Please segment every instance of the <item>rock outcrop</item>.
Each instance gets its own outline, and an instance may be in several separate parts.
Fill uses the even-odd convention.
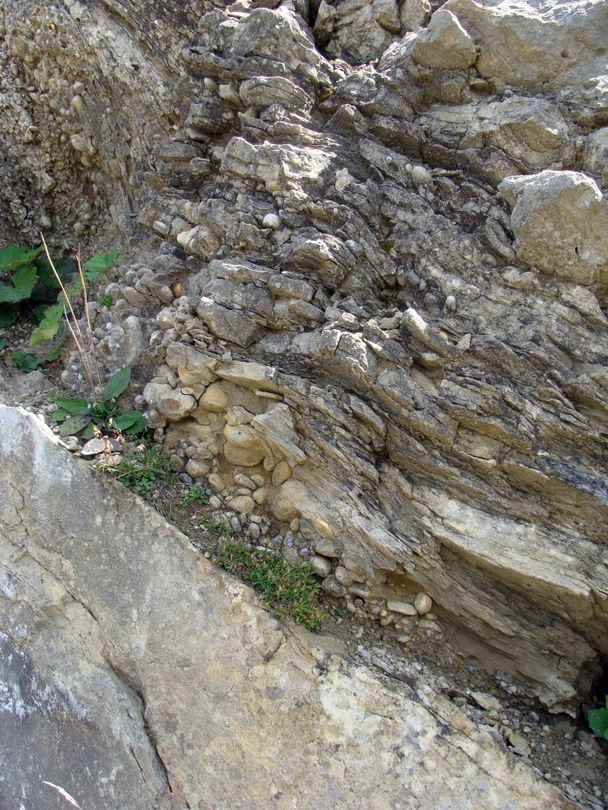
[[[364,610],[404,625],[415,619],[390,611],[388,603],[412,603],[420,591],[432,597],[434,620],[452,643],[495,668],[512,673],[555,709],[572,706],[585,691],[608,651],[608,582],[606,458],[607,331],[605,170],[607,5],[601,1],[516,4],[451,0],[438,9],[419,3],[238,2],[222,10],[206,4],[197,27],[170,2],[162,4],[166,44],[161,61],[148,21],[140,42],[122,24],[141,13],[143,2],[77,4],[64,0],[65,18],[54,17],[68,43],[87,44],[89,73],[116,89],[125,38],[142,68],[124,96],[111,90],[118,114],[131,117],[119,164],[116,134],[104,137],[77,170],[79,182],[94,176],[100,202],[128,212],[115,166],[128,166],[126,182],[140,226],[164,244],[132,265],[110,288],[116,305],[96,321],[100,354],[108,366],[134,361],[154,428],[194,477],[213,479],[224,503],[238,512],[245,527],[252,511],[264,514],[292,547],[325,557],[326,587],[355,611]],[[33,0],[11,8],[8,67],[36,99],[64,97],[55,85],[41,84],[40,65],[59,72],[58,58],[35,47],[41,33],[25,36],[37,19]],[[114,117],[87,113],[94,100],[85,94],[77,128],[67,120],[63,153]],[[15,164],[38,157],[11,132]],[[360,61],[368,47],[379,62],[357,67],[324,54]],[[99,31],[114,31],[117,39],[90,53]],[[347,52],[351,35],[360,50]],[[370,42],[355,39],[364,27]]]
[[[0,502],[0,717],[1,807],[46,810],[68,806],[58,789],[89,810],[212,808],[318,808],[330,804],[341,807],[470,808],[482,795],[485,806],[534,809],[570,807],[555,789],[539,781],[527,766],[513,762],[488,734],[479,732],[455,706],[413,678],[389,679],[346,660],[333,640],[279,625],[241,583],[215,569],[184,537],[136,497],[60,447],[49,428],[25,411],[0,405],[0,462],[3,472],[3,496]]]

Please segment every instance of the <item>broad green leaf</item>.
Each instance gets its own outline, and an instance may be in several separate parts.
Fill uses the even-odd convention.
[[[90,420],[86,417],[82,416],[71,416],[63,422],[60,428],[60,434],[65,436],[78,433],[89,424]]]
[[[47,287],[58,290],[60,286],[48,260],[45,254],[36,258],[36,265],[38,272],[39,282]],[[74,260],[54,259],[53,263],[61,281],[65,284],[70,280],[74,273],[76,268]]]
[[[2,350],[7,344],[7,343],[6,339],[2,336],[0,336],[0,350]]]
[[[130,427],[125,429],[125,432],[129,434],[134,435],[141,433],[147,429],[148,425],[148,421],[146,417],[142,414],[138,412],[138,418]]]
[[[119,430],[124,430],[130,427],[134,424],[137,419],[138,412],[132,411],[113,418],[110,421],[112,426]]]
[[[32,333],[30,340],[30,345],[34,347],[50,340],[56,335],[59,330],[64,311],[64,307],[60,303],[47,308],[44,313],[44,316],[39,325]]]
[[[11,246],[0,249],[0,271],[7,272],[15,270],[20,267],[31,264],[42,251],[43,245],[31,251],[22,246],[18,247]]]
[[[604,708],[589,711],[587,716],[589,724],[595,735],[602,737],[605,736],[608,731],[608,709]]]
[[[90,410],[89,405],[89,401],[85,399],[59,397],[54,400],[57,405],[68,414],[73,415],[80,415],[89,414]]]
[[[15,303],[23,300],[29,298],[36,283],[37,279],[37,275],[36,268],[32,265],[26,265],[17,269],[11,279],[13,285],[4,284],[0,285],[0,302],[6,302]]]
[[[44,362],[52,362],[56,360],[60,357],[61,351],[61,346],[63,342],[63,338],[61,341],[44,356]]]
[[[143,414],[139,411],[130,411],[112,419],[113,426],[119,430],[128,432],[129,433],[137,433],[143,431],[147,425],[147,420]]]
[[[22,371],[28,373],[37,369],[41,361],[34,354],[20,350],[17,350],[11,353],[11,360],[16,367]]]
[[[104,254],[96,254],[89,259],[84,265],[85,273],[85,277],[87,281],[96,281],[100,274],[101,274],[108,270],[117,260],[119,255],[117,250],[114,249],[109,252]]]
[[[93,424],[89,424],[82,432],[82,437],[88,440],[88,439],[92,439],[95,434],[95,427]]]
[[[61,408],[59,408],[52,412],[49,418],[49,421],[54,424],[62,421],[68,416],[69,416],[68,412]]]
[[[103,396],[105,401],[107,401],[118,397],[125,391],[130,381],[131,375],[131,368],[127,366],[122,368],[111,377],[107,382],[105,386]]]
[[[0,303],[0,328],[12,325],[17,319],[20,311],[18,305],[9,303]]]

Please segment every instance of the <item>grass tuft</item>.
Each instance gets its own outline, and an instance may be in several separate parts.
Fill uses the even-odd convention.
[[[237,575],[261,594],[265,601],[281,615],[290,616],[294,621],[310,630],[318,630],[321,626],[324,615],[318,601],[320,589],[311,566],[306,563],[300,566],[291,566],[283,558],[258,547],[251,547],[239,540],[227,540],[210,547],[209,551],[212,562],[229,572]]]
[[[177,480],[177,474],[171,461],[161,449],[153,447],[127,454],[116,466],[99,465],[103,470],[113,476],[145,498],[149,498],[159,482],[171,484]]]

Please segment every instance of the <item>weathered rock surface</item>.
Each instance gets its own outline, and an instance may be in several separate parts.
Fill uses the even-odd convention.
[[[147,20],[139,45],[120,23],[142,12],[143,2],[92,3],[75,25],[76,3],[62,2],[63,15],[24,0],[9,9],[11,32],[3,46],[12,107],[23,115],[32,93],[57,132],[86,160],[70,164],[80,183],[96,182],[99,211],[110,201],[125,222],[125,186],[140,227],[164,243],[125,272],[114,308],[96,320],[108,371],[114,348],[139,350],[135,379],[147,387],[151,424],[190,469],[209,469],[227,502],[242,497],[235,475],[257,477],[253,502],[302,548],[327,539],[362,573],[347,587],[331,574],[326,577],[373,614],[426,593],[448,639],[490,667],[511,673],[554,708],[571,707],[587,688],[608,650],[608,494],[605,483],[607,418],[606,219],[601,158],[608,116],[605,49],[608,6],[601,0],[513,3],[449,0],[429,18],[426,2],[395,2],[319,4],[242,2],[223,9],[204,4],[196,27],[173,1],[161,4],[168,45],[162,47]],[[62,117],[68,86],[45,83],[43,68],[63,78],[58,56],[42,46],[43,14],[86,59],[86,75],[119,89],[111,99],[131,116],[118,169],[115,133],[101,139],[94,156],[87,144],[113,116],[85,114],[77,128]],[[23,144],[18,126],[7,133],[14,165],[29,166],[41,159],[40,143]],[[119,101],[120,80],[132,58],[142,64],[136,93],[127,74],[129,93]],[[360,62],[369,47],[380,60],[359,69],[323,56],[319,49]],[[122,324],[135,314],[149,348],[125,338]],[[67,219],[75,218],[60,187],[49,197]],[[38,196],[21,187],[23,208],[40,216]],[[274,470],[285,462],[293,474],[281,483]]]
[[[66,806],[53,784],[90,810],[172,808],[316,808],[327,805],[358,809],[364,796],[371,807],[468,808],[482,799],[487,807],[539,808],[571,806],[552,788],[538,781],[530,769],[511,760],[487,734],[478,731],[450,702],[418,684],[384,678],[345,660],[332,640],[282,626],[261,607],[248,588],[212,567],[184,536],[127,491],[62,450],[48,428],[25,411],[0,405],[0,462],[3,472],[3,497],[0,503],[0,721],[1,807],[41,810]]]

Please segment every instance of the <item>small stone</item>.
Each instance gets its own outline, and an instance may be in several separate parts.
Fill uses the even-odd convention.
[[[433,178],[429,171],[423,166],[418,165],[413,167],[411,174],[412,181],[416,187],[418,189],[424,186],[433,186]]]
[[[229,399],[227,394],[221,383],[212,383],[206,388],[199,401],[199,406],[208,411],[213,412],[222,412],[228,405]]]
[[[248,528],[248,532],[251,538],[255,540],[259,539],[261,532],[259,525],[255,523],[250,523]]]
[[[81,453],[83,457],[91,457],[99,454],[105,451],[107,447],[105,440],[98,438],[93,438],[88,441],[85,444],[82,448]]]
[[[503,707],[501,703],[496,698],[489,694],[481,692],[470,692],[470,697],[482,708],[489,711],[501,711]]]
[[[289,527],[292,532],[296,532],[299,530],[300,524],[300,518],[295,518],[290,522]]]
[[[280,461],[275,468],[272,475],[272,484],[274,487],[278,487],[290,478],[292,477],[292,470],[289,464],[285,461]]]
[[[209,501],[209,505],[214,509],[218,509],[222,506],[222,502],[220,498],[216,495],[210,497]]]
[[[423,593],[418,593],[414,601],[414,606],[419,614],[423,615],[431,611],[433,604],[432,600],[427,594]]]
[[[63,439],[63,443],[66,448],[67,449],[72,452],[79,449],[80,446],[78,438],[75,436],[68,436]]]
[[[446,310],[452,312],[456,310],[457,305],[455,296],[451,295],[447,295],[444,305]]]
[[[508,742],[514,749],[515,753],[523,757],[528,757],[531,751],[531,747],[528,741],[520,734],[511,730],[507,735]]]
[[[315,551],[322,556],[335,559],[339,559],[342,555],[343,551],[342,547],[338,544],[328,539],[320,539],[314,545]]]
[[[349,170],[345,168],[340,170],[336,171],[335,188],[339,193],[343,192],[350,184],[352,179],[348,171]]]
[[[315,574],[323,578],[327,577],[331,574],[332,568],[331,564],[327,558],[315,555],[310,558],[310,562]]]
[[[199,461],[194,459],[190,459],[187,463],[185,468],[188,475],[195,479],[204,477],[209,471],[209,466]]]
[[[442,630],[440,626],[437,622],[431,621],[427,619],[421,619],[418,623],[418,627],[421,629],[431,631],[435,633],[442,634]]]
[[[347,594],[346,588],[337,581],[334,576],[330,575],[324,579],[322,586],[323,590],[330,595],[339,598]]]
[[[346,587],[350,587],[354,581],[353,573],[346,568],[342,566],[338,566],[335,570],[334,574],[338,582]]]
[[[289,564],[294,566],[301,565],[302,561],[298,553],[298,549],[293,546],[286,546],[283,550],[283,556]]]
[[[224,479],[220,474],[216,473],[212,473],[207,479],[209,484],[216,492],[222,492],[225,488],[225,483]]]
[[[254,491],[253,496],[252,496],[255,502],[260,505],[264,503],[267,497],[269,491],[267,487],[262,487]]]
[[[256,484],[252,479],[245,475],[241,473],[236,473],[234,476],[234,480],[236,484],[245,488],[252,491],[256,489]]]
[[[397,613],[407,616],[416,616],[417,612],[416,608],[412,605],[408,603],[401,601],[396,600],[388,601],[387,606],[388,610]]]
[[[273,213],[269,213],[264,216],[262,223],[263,227],[270,228],[276,230],[280,228],[282,223],[281,218],[277,215]]]

